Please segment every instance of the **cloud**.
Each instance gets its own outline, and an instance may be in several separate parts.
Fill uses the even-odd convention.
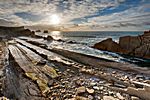
[[[149,21],[150,11],[150,2],[147,1],[149,0],[1,0],[0,3],[0,18],[9,21],[16,23],[16,24],[25,25],[32,24],[30,25],[37,24],[44,24],[48,23],[49,19],[52,14],[57,14],[61,17],[62,21],[61,20],[62,24],[83,24],[87,25],[88,24],[92,25],[94,24],[100,26],[104,26],[108,28],[115,26],[122,27],[133,26],[138,28],[139,26],[146,25],[150,25],[147,22]]]

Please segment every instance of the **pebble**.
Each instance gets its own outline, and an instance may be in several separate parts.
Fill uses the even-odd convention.
[[[4,75],[3,74],[3,71],[0,70],[0,76]]]
[[[95,86],[93,86],[93,89],[99,90],[99,87]]]
[[[114,85],[121,88],[125,88],[126,86],[119,84],[115,83]]]
[[[37,91],[31,88],[29,88],[29,91],[31,95],[38,95]],[[4,100],[5,100],[5,99],[4,98]]]
[[[78,94],[83,93],[87,90],[86,89],[84,86],[80,86],[82,87],[77,88],[77,92],[76,93]]]
[[[70,99],[73,100],[90,100],[88,98],[80,96],[75,96],[77,97]]]
[[[110,96],[111,94],[113,97],[114,93],[115,92],[110,91],[108,92]]]
[[[95,98],[91,95],[89,95],[88,98],[89,100],[93,100]]]
[[[103,84],[107,81],[99,81],[99,84]]]
[[[124,100],[125,98],[123,96],[122,97],[120,93],[116,93],[116,95],[120,100]]]
[[[144,78],[144,76],[140,75],[136,75],[136,79]]]
[[[8,98],[4,97],[0,97],[0,100],[10,100]]]
[[[116,74],[116,71],[113,71],[112,74]]]
[[[103,96],[103,100],[119,100],[111,96]]]
[[[51,81],[48,81],[48,86],[49,86],[53,85],[54,81],[53,80],[49,80]]]
[[[89,94],[93,94],[94,93],[94,89],[92,89],[86,88],[86,89]]]
[[[98,89],[103,90],[105,88],[102,86]]]
[[[131,95],[131,100],[140,100],[138,97],[132,96]]]
[[[90,84],[91,86],[95,86],[97,84],[95,82],[91,82]]]

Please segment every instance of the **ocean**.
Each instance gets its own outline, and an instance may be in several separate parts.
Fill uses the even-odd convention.
[[[150,61],[149,59],[145,59],[131,56],[123,55],[111,52],[99,50],[91,48],[94,44],[99,42],[108,38],[112,38],[113,40],[117,42],[119,41],[119,37],[126,36],[135,36],[143,34],[143,32],[125,32],[116,32],[112,31],[114,32],[107,31],[109,32],[103,31],[95,31],[97,32],[90,31],[84,32],[86,31],[70,32],[64,32],[55,31],[47,33],[42,33],[42,35],[44,34],[45,36],[49,35],[53,37],[53,38],[57,40],[62,40],[66,42],[54,41],[48,45],[50,46],[48,47],[52,47],[68,50],[80,53],[97,57],[102,58],[113,61],[125,63],[126,62],[134,64],[138,64],[136,65],[144,67],[149,67],[150,65]]]

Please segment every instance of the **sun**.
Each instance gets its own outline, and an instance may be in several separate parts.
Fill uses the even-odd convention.
[[[56,25],[60,24],[60,17],[58,15],[54,14],[50,16],[50,24]]]

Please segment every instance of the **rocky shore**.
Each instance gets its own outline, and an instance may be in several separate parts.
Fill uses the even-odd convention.
[[[92,47],[100,50],[104,50],[118,53],[123,54],[125,54],[138,57],[147,58],[149,59],[150,57],[150,31],[145,31],[143,35],[135,36],[128,36],[120,37],[119,42],[119,43],[114,42],[112,39],[112,38],[107,39],[95,44],[95,45]]]
[[[145,68],[139,67],[135,65],[127,63],[120,63],[87,55],[65,50],[64,49],[54,48],[50,47],[50,43],[55,40],[51,37],[36,36],[32,31],[28,31],[30,35],[26,35],[26,37],[22,38],[15,36],[11,37],[11,39],[1,42],[0,47],[0,58],[1,62],[0,67],[2,70],[2,74],[0,74],[0,86],[1,90],[0,93],[1,99],[20,100],[150,100],[150,68]],[[119,44],[113,42],[108,45],[112,45],[119,46],[115,49],[116,53],[120,48]],[[105,42],[102,47],[106,46]],[[110,38],[109,41],[113,41]],[[23,36],[25,34],[20,34]]]

